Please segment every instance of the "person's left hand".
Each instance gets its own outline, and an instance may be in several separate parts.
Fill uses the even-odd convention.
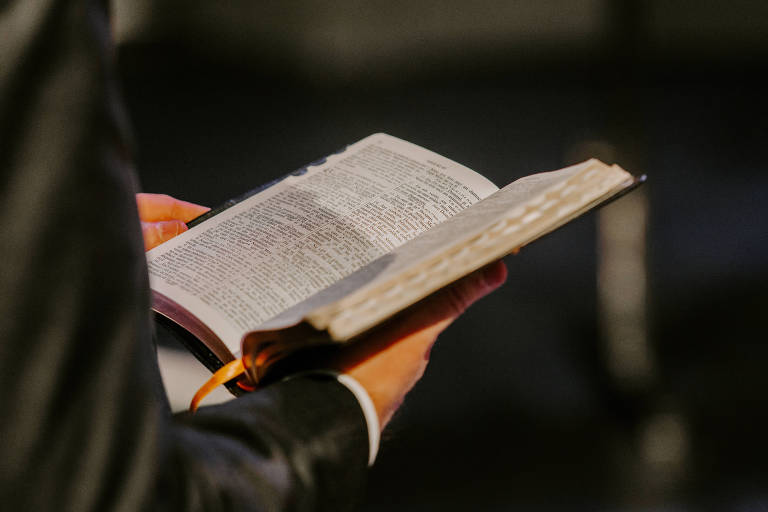
[[[187,230],[187,222],[210,210],[210,208],[179,200],[167,195],[161,194],[137,193],[136,198],[142,228],[145,250],[149,250]]]
[[[497,261],[470,274],[408,308],[388,322],[371,331],[362,342],[353,344],[338,353],[330,367],[347,374],[357,380],[368,393],[376,410],[382,430],[400,406],[408,392],[422,376],[429,360],[430,351],[438,335],[473,303],[497,288],[506,280],[507,271],[503,261]]]

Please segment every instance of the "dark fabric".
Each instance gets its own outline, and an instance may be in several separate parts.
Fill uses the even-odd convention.
[[[341,510],[350,507],[363,484],[368,448],[364,419],[353,394],[333,380],[296,379],[192,416],[172,417],[164,400],[153,344],[145,260],[134,200],[135,182],[130,163],[126,125],[112,82],[109,26],[103,2],[20,0],[0,3],[0,301],[0,508],[4,510]]]

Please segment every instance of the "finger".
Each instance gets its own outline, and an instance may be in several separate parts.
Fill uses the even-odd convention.
[[[497,261],[463,278],[446,288],[412,306],[372,331],[365,343],[353,344],[340,360],[345,367],[352,367],[394,345],[411,345],[414,352],[422,352],[422,358],[428,357],[428,353],[437,336],[457,317],[473,303],[500,286],[505,281],[507,272],[506,267],[502,261]]]
[[[147,251],[168,240],[187,230],[187,225],[178,220],[167,220],[169,221],[149,222],[141,222],[144,241],[146,251]]]
[[[398,324],[399,335],[406,336],[411,333],[426,330],[435,335],[443,330],[457,317],[461,314],[471,305],[503,284],[506,279],[507,272],[505,264],[499,260],[480,269],[466,276],[408,309],[399,319]]]
[[[443,331],[460,315],[471,305],[503,284],[506,279],[507,271],[505,264],[499,260],[468,275],[417,305],[404,321],[404,328],[409,331],[403,340],[410,340],[415,346],[413,350],[423,352],[423,360],[428,360],[433,346],[439,334]]]
[[[500,286],[506,278],[506,267],[500,260],[469,275],[429,298],[408,309],[406,313],[394,319],[373,334],[357,353],[352,352],[348,359],[342,361],[344,371],[360,382],[369,394],[374,404],[382,427],[387,424],[407,393],[422,376],[427,365],[431,349],[440,333],[471,304]]]
[[[137,193],[136,198],[140,219],[145,222],[150,222],[176,220],[187,222],[210,210],[210,208],[177,199],[165,194],[159,194]]]
[[[462,313],[475,302],[500,286],[506,281],[507,270],[503,261],[499,260],[484,267],[472,273],[456,282],[424,301],[422,314],[439,321],[445,318],[454,318]]]
[[[474,302],[502,284],[506,278],[506,268],[502,262],[498,261],[469,275],[430,297],[418,303],[371,332],[364,343],[357,343],[343,350],[331,365],[352,376],[365,388],[372,400],[382,427],[386,425],[408,392],[421,377],[427,365],[430,351],[438,336],[455,318]]]

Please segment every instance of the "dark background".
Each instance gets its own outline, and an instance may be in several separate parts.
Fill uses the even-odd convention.
[[[440,338],[427,373],[386,432],[362,510],[765,510],[768,505],[767,394],[768,177],[763,150],[768,132],[765,72],[768,62],[768,3],[756,1],[476,1],[376,1],[192,2],[118,1],[114,10],[122,83],[135,131],[141,188],[212,206],[374,132],[384,131],[424,146],[475,169],[501,185],[534,171],[554,169],[594,155],[650,176],[646,187],[597,215],[589,215],[507,259],[510,277],[506,286],[477,305]],[[641,305],[611,321],[597,277],[609,254],[603,223],[618,218],[640,227],[629,260],[640,261]],[[613,355],[629,342],[614,334],[625,320],[641,327],[622,368]]]

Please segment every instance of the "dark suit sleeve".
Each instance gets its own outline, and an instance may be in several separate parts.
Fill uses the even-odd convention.
[[[0,388],[0,502],[5,510],[342,510],[350,507],[363,484],[368,447],[364,420],[353,394],[335,381],[304,378],[282,383],[192,416],[172,417],[164,401],[152,338],[146,266],[134,199],[135,186],[122,112],[112,79],[108,21],[103,3],[92,1],[20,0],[0,3]]]

